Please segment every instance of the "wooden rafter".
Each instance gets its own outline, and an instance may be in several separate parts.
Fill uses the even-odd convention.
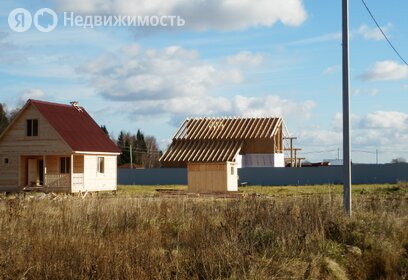
[[[278,152],[282,150],[282,146],[280,140],[282,137],[282,128],[283,120],[280,118],[244,118],[229,117],[225,118],[187,118],[178,129],[173,138],[173,142],[165,154],[161,157],[160,161],[177,166],[177,163],[198,162],[220,162],[233,160],[243,147],[244,141],[258,139],[270,140],[274,142],[274,150]]]

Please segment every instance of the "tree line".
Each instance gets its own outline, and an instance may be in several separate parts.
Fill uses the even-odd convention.
[[[141,168],[153,168],[160,167],[159,159],[162,154],[156,139],[154,136],[146,136],[138,129],[136,134],[132,134],[131,132],[121,131],[117,138],[110,134],[106,126],[102,124],[101,128],[111,140],[117,144],[122,153],[118,158],[118,166],[125,165],[130,165],[131,161],[133,165],[132,167]],[[0,134],[4,131],[16,116],[21,108],[17,108],[12,110],[8,110],[5,104],[0,103]]]
[[[118,165],[130,164],[132,161],[133,167],[150,168],[155,168],[160,167],[159,160],[162,154],[156,139],[154,136],[145,136],[139,129],[135,135],[129,132],[121,131],[117,139],[116,140],[117,146],[121,149],[122,153],[118,159]],[[105,126],[102,126],[102,129],[108,134]]]
[[[15,117],[20,110],[22,108],[17,108],[12,110],[8,110],[6,105],[1,103],[0,104],[0,134],[5,130]]]

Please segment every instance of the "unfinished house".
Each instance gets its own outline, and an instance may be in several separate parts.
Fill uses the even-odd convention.
[[[75,102],[70,105],[59,104],[33,100],[29,100],[8,127],[0,136],[0,190],[7,191],[33,190],[75,193],[76,192],[117,190],[117,157],[121,152],[87,112]]]
[[[189,191],[196,192],[225,192],[238,190],[238,177],[237,168],[254,167],[285,167],[283,140],[284,124],[282,118],[193,118],[185,120],[175,135],[169,148],[160,160],[163,167],[174,168],[188,168],[188,183]]]

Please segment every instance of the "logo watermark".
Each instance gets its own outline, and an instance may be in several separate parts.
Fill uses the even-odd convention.
[[[92,29],[98,27],[181,27],[185,25],[186,21],[179,16],[174,15],[158,16],[140,16],[118,15],[80,15],[73,12],[63,12],[63,27],[71,27],[90,28]],[[34,13],[34,17],[28,10],[22,8],[18,8],[10,12],[8,19],[8,22],[10,29],[16,32],[26,32],[34,25],[37,30],[41,32],[51,32],[57,28],[59,20],[57,13],[51,9],[47,8],[43,8]]]
[[[13,31],[18,32],[24,32],[30,29],[32,24],[32,17],[30,12],[24,9],[20,8],[14,10],[9,14],[8,21],[9,26]]]
[[[58,23],[58,16],[52,9],[46,8],[42,8],[35,13],[34,18],[34,24],[37,29],[41,32],[50,32],[54,30],[57,27]],[[42,25],[39,21],[40,16],[42,18],[47,18],[52,23],[45,23],[45,25]]]

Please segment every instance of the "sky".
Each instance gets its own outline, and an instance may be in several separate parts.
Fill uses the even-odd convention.
[[[29,98],[64,103],[79,101],[100,125],[104,125],[116,136],[122,130],[134,133],[140,128],[146,135],[154,135],[163,149],[167,147],[177,128],[186,117],[225,116],[282,116],[291,135],[298,137],[294,144],[302,149],[300,156],[312,161],[337,158],[342,145],[341,5],[341,1],[313,0],[141,0],[1,0],[0,5],[0,101],[11,109],[21,106]],[[350,1],[350,65],[352,140],[352,162],[376,163],[376,149],[381,164],[398,157],[408,158],[408,68],[389,46],[360,1]],[[408,24],[405,13],[408,9],[408,0],[382,1],[366,0],[367,4],[386,34],[404,58],[408,60]],[[66,15],[84,18],[107,17],[179,17],[185,24],[161,26],[85,26],[66,20]],[[9,25],[9,15],[15,8],[24,8],[33,15],[41,8],[49,8],[55,11],[58,17],[56,28],[50,32],[41,32],[33,25],[26,32],[15,32]],[[48,26],[54,21],[43,14],[39,18],[40,26]]]

